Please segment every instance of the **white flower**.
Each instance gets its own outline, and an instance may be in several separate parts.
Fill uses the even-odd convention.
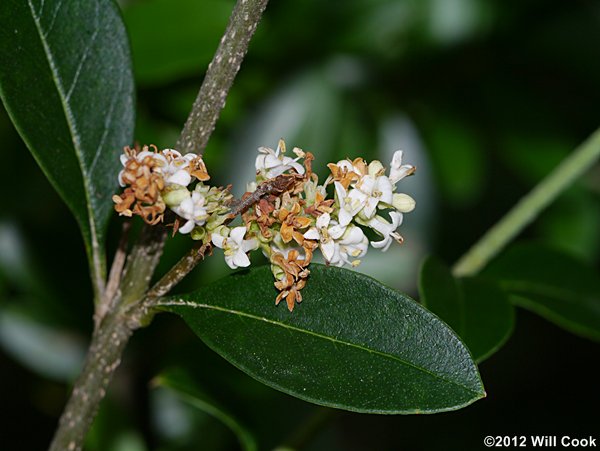
[[[403,153],[400,149],[394,153],[390,166],[390,172],[389,179],[394,186],[398,181],[415,172],[415,167],[411,165],[402,165],[402,159]]]
[[[179,233],[186,234],[192,231],[195,227],[204,225],[209,215],[207,211],[205,198],[199,191],[193,191],[191,196],[185,199],[178,206],[171,208],[175,213],[188,221],[183,226],[179,228]]]
[[[331,264],[337,264],[340,259],[340,248],[339,243],[335,241],[342,237],[346,229],[346,226],[342,226],[334,220],[331,220],[329,213],[325,213],[317,217],[316,226],[311,228],[304,234],[304,238],[314,240],[319,240],[319,246],[326,261]]]
[[[356,187],[346,191],[340,182],[334,182],[335,186],[337,199],[340,206],[339,216],[340,224],[346,225],[359,213],[367,219],[372,218],[379,203],[391,204],[393,199],[392,192],[392,185],[386,176],[382,176],[374,177],[369,175],[365,175],[356,183]]]
[[[363,207],[359,212],[367,219],[372,218],[379,203],[391,204],[393,199],[392,195],[393,185],[388,177],[384,175],[373,175],[369,174],[364,176],[356,183],[355,188],[349,192],[348,197],[352,204],[362,205]]]
[[[372,240],[371,245],[376,248],[380,248],[384,252],[388,250],[393,238],[400,243],[402,242],[402,237],[394,231],[402,224],[403,215],[395,210],[389,213],[392,223],[390,223],[384,218],[378,215],[377,215],[368,221],[367,225],[384,238],[380,241],[374,242]]]
[[[167,185],[174,184],[180,185],[186,187],[191,183],[192,177],[190,173],[187,169],[192,161],[197,158],[197,155],[193,153],[189,153],[183,156],[177,150],[171,149],[164,149],[161,154],[156,154],[157,157],[164,157],[157,160],[161,163],[158,168],[158,172],[162,173]]]
[[[344,226],[349,224],[353,218],[364,206],[360,199],[350,198],[348,193],[341,183],[336,181],[334,184],[336,193],[336,197],[339,205],[338,217],[340,225]]]
[[[259,247],[256,239],[244,240],[247,230],[245,226],[240,226],[231,229],[228,237],[216,232],[211,235],[211,240],[214,245],[224,250],[225,260],[227,264],[231,269],[235,269],[239,267],[248,267],[251,263],[246,253]],[[224,226],[221,231],[227,233],[228,229]]]
[[[341,263],[336,265],[341,267],[344,263],[353,266],[358,266],[360,263],[360,259],[366,255],[368,248],[368,240],[361,228],[354,225],[350,224],[339,241],[339,248]]]
[[[293,168],[299,174],[304,174],[304,167],[297,162],[305,154],[299,149],[295,148],[294,151],[298,157],[295,159],[285,156],[285,144],[283,140],[280,140],[277,148],[274,152],[273,148],[261,147],[258,150],[260,154],[256,159],[255,166],[258,173],[266,179],[274,178]]]

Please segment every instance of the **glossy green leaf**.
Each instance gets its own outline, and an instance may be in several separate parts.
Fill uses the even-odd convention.
[[[303,291],[303,302],[290,314],[283,303],[276,308],[274,301],[276,294],[269,266],[238,272],[188,295],[173,297],[164,301],[164,308],[181,315],[196,334],[210,347],[239,368],[266,384],[302,399],[319,404],[358,412],[396,414],[441,412],[461,408],[485,396],[477,368],[460,339],[439,319],[408,297],[364,275],[340,268],[311,265],[310,279]]]
[[[112,0],[66,2],[59,0],[0,1],[0,94],[11,118],[23,139],[50,180],[77,218],[83,233],[91,263],[95,288],[101,288],[104,275],[104,245],[106,225],[112,212],[111,196],[116,188],[116,178],[120,165],[118,157],[123,146],[131,143],[134,123],[134,90],[127,36],[118,8]],[[18,186],[13,195],[18,195]]]
[[[578,259],[553,249],[533,244],[513,246],[492,262],[485,272],[488,276],[497,278],[502,288],[508,292],[515,303],[534,312],[571,332],[591,339],[600,340],[600,278],[597,271]]]
[[[179,368],[166,370],[154,379],[154,385],[168,388],[184,401],[219,420],[227,426],[237,437],[243,450],[248,451],[255,451],[257,447],[255,439],[245,426],[214,399],[200,388],[185,371]]]
[[[449,268],[441,261],[434,257],[428,257],[421,268],[419,287],[420,297],[423,305],[442,319],[460,336],[472,353],[475,360],[480,363],[500,348],[512,333],[514,321],[514,312],[506,294],[494,283],[478,278],[471,278],[458,280],[453,277]]]

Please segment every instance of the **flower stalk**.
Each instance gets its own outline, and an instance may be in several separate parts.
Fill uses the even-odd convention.
[[[597,161],[600,156],[600,129],[598,129],[583,143],[570,154],[567,158],[516,204],[502,219],[486,232],[482,238],[474,245],[456,263],[453,268],[453,274],[458,277],[472,276],[481,271],[487,264],[494,257],[528,225],[567,188]]]

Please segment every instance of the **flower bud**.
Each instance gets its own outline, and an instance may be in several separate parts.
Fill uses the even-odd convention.
[[[406,194],[400,193],[393,193],[393,200],[392,204],[398,211],[402,213],[406,213],[410,212],[415,209],[416,204],[415,200],[411,197]]]
[[[385,173],[385,169],[381,162],[377,160],[373,160],[368,166],[368,174],[373,177],[382,175]]]
[[[190,235],[192,239],[196,241],[203,240],[206,236],[207,233],[205,228],[203,227],[196,227],[191,231]]]
[[[173,184],[166,187],[161,193],[161,195],[166,205],[170,208],[174,208],[180,206],[181,202],[190,197],[190,193],[187,188],[180,185]]]

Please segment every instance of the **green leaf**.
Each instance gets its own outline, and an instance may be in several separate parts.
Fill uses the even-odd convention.
[[[392,414],[431,413],[461,408],[485,396],[477,368],[460,339],[439,319],[408,297],[364,275],[338,268],[312,265],[309,282],[303,291],[303,301],[291,314],[282,303],[278,308],[273,304],[277,293],[269,266],[235,273],[188,295],[165,299],[163,307],[180,315],[205,343],[236,366],[260,381],[286,393],[317,404],[359,412]]]
[[[173,368],[165,371],[155,378],[153,382],[155,386],[165,387],[171,390],[184,401],[197,408],[209,414],[223,423],[236,435],[242,448],[247,451],[255,451],[257,447],[255,440],[251,433],[230,413],[208,394],[201,390],[198,386],[185,371],[179,368]]]
[[[111,195],[115,192],[121,147],[132,142],[134,121],[134,89],[127,35],[117,7],[112,0],[66,2],[61,0],[31,0],[23,1],[5,0],[0,3],[0,94],[15,126],[45,173],[73,212],[80,225],[87,247],[95,289],[99,291],[103,284],[105,268],[104,246],[106,226],[112,211]],[[16,188],[11,195],[19,195]]]
[[[420,297],[423,305],[442,319],[460,336],[471,351],[475,360],[480,363],[498,350],[505,342],[512,332],[514,321],[514,312],[506,295],[494,283],[478,278],[470,278],[458,280],[453,277],[449,268],[440,260],[434,257],[428,257],[421,268],[419,287]]]
[[[550,248],[534,244],[513,246],[492,262],[485,271],[486,275],[498,279],[502,288],[511,295],[511,299],[516,304],[532,311],[573,333],[595,340],[600,340],[600,278],[595,270],[580,260]]]

